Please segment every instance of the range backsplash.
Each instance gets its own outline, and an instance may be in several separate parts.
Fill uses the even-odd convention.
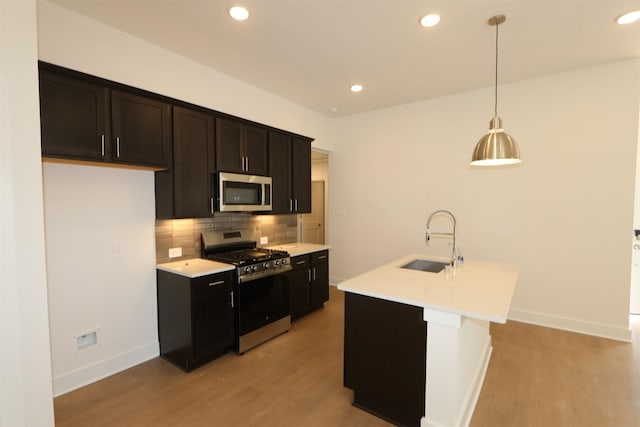
[[[297,215],[255,215],[247,213],[224,213],[217,213],[211,218],[182,219],[170,220],[156,220],[156,257],[157,263],[162,263],[184,259],[200,257],[201,247],[200,235],[203,230],[246,230],[258,237],[269,237],[268,245],[292,243],[297,241]],[[182,247],[182,257],[169,258],[168,253],[170,248]]]

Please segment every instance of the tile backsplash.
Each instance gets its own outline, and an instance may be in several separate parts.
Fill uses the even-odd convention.
[[[184,259],[200,257],[201,248],[200,233],[205,230],[245,230],[256,236],[255,238],[268,237],[269,241],[268,245],[291,243],[297,241],[297,215],[255,215],[247,213],[226,213],[217,213],[211,218],[182,219],[170,220],[156,220],[156,257],[157,263],[162,263]],[[169,248],[182,247],[182,257],[168,258]]]

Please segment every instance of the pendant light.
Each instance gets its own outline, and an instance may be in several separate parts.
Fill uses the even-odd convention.
[[[498,73],[498,28],[500,24],[504,23],[506,19],[505,15],[497,15],[489,19],[488,24],[496,27],[496,36],[495,47],[496,51],[495,60],[495,91],[494,116],[489,123],[489,132],[481,138],[476,145],[472,156],[471,165],[476,166],[497,166],[517,164],[521,162],[519,150],[516,142],[511,136],[504,132],[502,125],[502,121],[497,114],[497,95]]]

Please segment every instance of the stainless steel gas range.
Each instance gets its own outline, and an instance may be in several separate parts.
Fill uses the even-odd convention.
[[[289,278],[285,273],[292,269],[288,252],[257,247],[256,241],[244,236],[242,231],[206,231],[201,234],[202,258],[235,265],[236,279],[233,298],[236,311],[236,332],[235,349],[240,354],[276,336],[289,330],[291,324]]]

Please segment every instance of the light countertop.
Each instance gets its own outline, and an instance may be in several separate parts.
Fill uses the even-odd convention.
[[[280,245],[268,246],[269,249],[283,250],[288,252],[291,257],[307,254],[324,250],[329,250],[330,246],[321,244],[317,244],[305,243],[298,242],[296,243],[292,243]]]
[[[198,258],[191,259],[159,264],[157,265],[157,269],[184,276],[189,278],[193,278],[234,270],[235,266],[229,264]]]
[[[455,275],[451,273],[447,276],[444,270],[438,273],[433,273],[400,268],[402,266],[416,259],[425,259],[448,262],[445,258],[414,254],[407,256],[338,284],[338,289],[358,294],[422,307],[426,309],[500,323],[506,322],[519,272],[519,267],[515,265],[467,260],[461,265],[457,267]]]

